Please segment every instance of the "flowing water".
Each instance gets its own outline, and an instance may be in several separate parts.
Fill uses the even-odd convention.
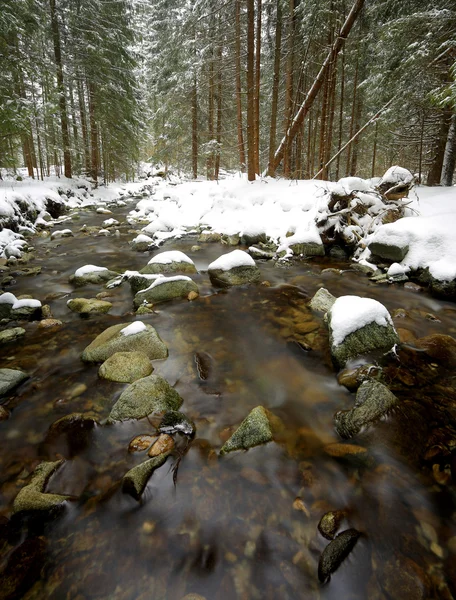
[[[81,220],[69,224],[76,236],[56,241],[36,238],[33,266],[42,265],[42,273],[34,278],[18,276],[9,289],[17,295],[30,294],[49,304],[54,318],[63,320],[62,328],[47,330],[27,322],[25,338],[2,347],[0,367],[21,368],[31,376],[5,403],[12,415],[0,425],[0,570],[4,571],[0,598],[89,600],[93,598],[123,600],[203,598],[207,600],[256,599],[382,599],[451,598],[456,591],[456,504],[451,478],[442,483],[434,478],[431,465],[423,463],[419,424],[412,421],[397,425],[393,414],[377,425],[374,435],[349,441],[367,449],[367,454],[350,456],[348,447],[337,457],[328,453],[328,445],[341,441],[334,430],[333,413],[353,406],[354,395],[339,384],[329,356],[327,333],[322,319],[305,305],[321,285],[336,295],[353,294],[379,299],[389,310],[406,309],[394,322],[410,340],[437,332],[455,336],[455,305],[400,286],[375,284],[346,264],[320,259],[282,267],[258,260],[263,279],[271,285],[246,286],[220,291],[212,287],[205,271],[209,262],[231,249],[219,244],[204,244],[199,252],[190,251],[197,238],[168,241],[160,250],[177,249],[187,253],[202,272],[194,276],[201,296],[193,302],[177,301],[157,305],[154,313],[140,318],[154,326],[170,350],[168,359],[154,362],[155,372],[165,377],[184,399],[181,410],[196,423],[196,435],[187,448],[185,439],[176,434],[178,452],[153,474],[140,502],[123,493],[119,484],[126,471],[147,458],[145,453],[128,453],[129,441],[137,435],[156,432],[148,418],[109,426],[102,424],[125,386],[98,378],[98,368],[81,362],[80,352],[106,327],[136,319],[128,284],[110,291],[113,308],[110,314],[81,318],[65,306],[69,297],[93,297],[104,289],[100,286],[73,289],[67,277],[84,264],[98,264],[119,272],[143,268],[153,253],[133,253],[128,243],[134,236],[125,220],[128,207],[112,215],[122,221],[120,238],[91,236],[78,231],[82,223],[99,226],[106,216],[80,211]],[[40,460],[67,459],[50,481],[46,491],[74,496],[62,513],[48,519],[11,520],[12,501]],[[219,458],[218,449],[251,409],[261,404],[283,420],[287,433],[283,440]],[[317,523],[328,510],[344,510],[345,518],[340,530],[352,527],[363,533],[354,549],[326,584],[318,583],[318,560],[328,542],[318,532]],[[100,424],[83,435],[48,438],[49,426],[60,417],[76,412],[95,416]],[[455,414],[450,377],[448,405],[438,415],[452,430]],[[413,386],[401,397],[422,406],[420,387]],[[202,380],[195,353],[210,363]]]

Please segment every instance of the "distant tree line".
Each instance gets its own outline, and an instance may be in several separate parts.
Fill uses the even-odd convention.
[[[422,183],[452,185],[456,158],[456,8],[451,0],[233,0],[3,0],[0,15],[0,167],[27,166],[30,175],[44,177],[54,165],[66,175],[85,174],[97,181],[132,176],[140,159],[216,180],[222,169],[247,171],[250,180],[260,173],[296,178],[337,179],[347,175],[376,176],[397,162],[417,173]]]

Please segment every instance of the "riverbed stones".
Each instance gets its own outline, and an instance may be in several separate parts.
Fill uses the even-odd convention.
[[[176,410],[172,410],[166,412],[161,421],[158,430],[161,434],[169,434],[180,433],[191,437],[195,434],[196,428],[192,420],[190,419],[184,414]]]
[[[219,233],[214,232],[206,230],[202,231],[198,238],[198,243],[216,243],[221,241],[221,234]]]
[[[117,352],[126,352],[139,351],[145,353],[150,360],[167,358],[168,351],[166,346],[152,326],[148,324],[144,324],[144,328],[140,331],[126,335],[122,331],[132,324],[126,323],[122,323],[108,328],[98,336],[93,341],[84,351],[81,357],[84,362],[104,362],[111,356]]]
[[[398,399],[386,386],[377,381],[364,381],[357,391],[355,405],[351,410],[337,412],[334,418],[335,426],[337,433],[343,438],[351,438],[355,436],[364,428],[368,427],[387,414],[398,405]]]
[[[131,246],[134,251],[140,252],[144,252],[148,250],[151,245],[153,245],[153,239],[145,234],[141,234],[134,238],[131,242]]]
[[[313,310],[318,312],[327,313],[331,309],[333,305],[337,298],[331,294],[326,288],[320,288],[314,295],[309,303],[309,307]]]
[[[334,573],[351,552],[355,546],[361,534],[355,529],[351,528],[341,533],[327,545],[320,557],[318,568],[318,577],[321,583],[327,582],[330,578],[332,573]]]
[[[134,499],[139,500],[148,482],[154,471],[164,464],[170,452],[165,452],[146,461],[130,469],[124,476],[122,480],[122,491],[132,496]]]
[[[88,265],[79,269],[69,278],[69,282],[77,287],[80,287],[91,284],[102,284],[118,276],[120,274],[106,268],[93,265]]]
[[[48,512],[61,507],[71,497],[65,495],[46,493],[44,491],[49,478],[58,470],[65,461],[59,460],[54,462],[42,462],[34,470],[30,483],[21,489],[14,500],[13,507],[13,514],[32,511]]]
[[[317,256],[324,256],[325,252],[323,243],[307,242],[298,243],[292,244],[288,247],[293,251],[294,256],[310,257]]]
[[[340,510],[335,511],[330,511],[324,514],[320,520],[318,525],[318,529],[321,535],[329,540],[333,540],[342,522],[345,517],[345,512]]]
[[[220,451],[220,455],[224,455],[237,450],[246,450],[253,447],[273,441],[276,434],[283,429],[283,425],[280,419],[262,406],[256,406],[248,415],[229,439],[225,442]]]
[[[233,252],[223,255],[208,266],[208,272],[212,285],[219,287],[228,287],[253,283],[259,283],[261,279],[261,274],[252,257],[244,251],[238,250],[234,250]]]
[[[24,336],[26,332],[24,328],[18,327],[14,327],[16,328],[11,328],[4,330],[0,332],[0,344],[8,343],[14,341],[15,341]]]
[[[399,343],[399,338],[387,309],[380,303],[373,299],[354,296],[342,296],[336,300],[327,314],[328,320],[330,349],[333,362],[337,368],[342,368],[349,360],[374,351],[389,351],[394,345]]]
[[[145,353],[138,351],[132,352],[118,352],[109,357],[100,367],[99,372],[99,377],[112,381],[126,383],[132,383],[137,380],[150,375],[154,370],[148,357]]]
[[[27,374],[19,370],[14,369],[2,368],[0,371],[0,396],[3,396],[7,394],[19,385],[23,381],[28,378]]]
[[[407,254],[409,250],[409,246],[406,244],[399,241],[395,244],[391,243],[383,243],[375,240],[375,237],[368,245],[369,250],[372,254],[388,261],[400,263],[404,259]]]
[[[143,418],[151,414],[161,413],[165,413],[169,411],[177,411],[183,403],[182,398],[164,378],[156,374],[151,375],[138,380],[126,388],[114,405],[108,418],[108,422],[124,421]]]
[[[106,314],[112,307],[112,303],[94,298],[75,298],[68,300],[67,307],[74,312],[82,314],[99,313]]]
[[[138,308],[141,304],[146,303],[154,304],[168,301],[179,298],[187,298],[191,292],[199,294],[198,286],[187,276],[163,277],[156,278],[148,288],[141,290],[135,295],[134,302],[135,308]]]
[[[197,271],[193,261],[186,255],[182,252],[178,251],[166,251],[158,254],[151,259],[148,263],[140,272],[143,274],[158,274],[181,273],[196,273]]]
[[[174,448],[175,444],[172,436],[168,434],[161,434],[156,440],[153,444],[148,453],[149,457],[155,457],[167,453],[171,452]]]

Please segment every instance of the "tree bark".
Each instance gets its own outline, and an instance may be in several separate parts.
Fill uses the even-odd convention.
[[[198,175],[198,106],[197,102],[198,98],[197,93],[197,77],[195,72],[193,77],[192,94],[192,164],[193,178],[196,179]]]
[[[90,134],[91,148],[91,175],[96,187],[98,182],[99,160],[99,150],[98,129],[95,112],[95,92],[93,83],[88,83],[89,109]]]
[[[284,128],[285,136],[290,126],[293,115],[293,92],[294,51],[295,16],[294,14],[295,4],[295,0],[289,0],[289,8],[288,37],[287,66],[286,76],[285,99]],[[285,177],[289,177],[291,168],[290,159],[292,140],[294,139],[290,139],[284,148],[283,167]]]
[[[214,171],[215,179],[218,180],[219,176],[221,153],[221,143],[222,121],[222,47],[220,44],[217,53],[218,60],[217,69],[217,94],[216,124],[216,130],[217,152],[215,158],[215,167]]]
[[[214,66],[213,47],[211,53],[211,57],[209,65],[209,79],[208,102],[208,141],[211,145],[214,138]],[[209,153],[206,161],[207,179],[210,180],[214,180],[214,158],[212,146],[209,149]]]
[[[339,152],[341,148],[342,144],[343,130],[343,116],[344,102],[345,80],[345,50],[341,54],[341,76],[340,95],[339,118],[338,144],[337,151]],[[337,158],[336,169],[336,176],[335,174],[336,182],[339,178],[340,166],[340,153]]]
[[[51,17],[51,25],[53,37],[54,55],[56,67],[57,83],[59,98],[59,103],[61,127],[63,144],[64,162],[64,171],[65,177],[72,178],[72,172],[70,148],[68,126],[68,119],[66,103],[61,50],[60,36],[56,10],[56,0],[49,0]]]
[[[237,132],[238,140],[239,156],[241,171],[245,173],[246,161],[242,117],[242,96],[241,73],[241,38],[240,15],[240,4],[241,0],[236,0],[235,13],[235,68],[236,90],[237,118]]]
[[[282,27],[282,23],[281,0],[277,0],[276,13],[275,49],[274,50],[274,67],[273,82],[271,106],[271,117],[269,143],[269,164],[273,161],[276,144],[277,116],[279,90],[280,70],[281,49]]]
[[[249,181],[255,181],[255,147],[254,120],[255,116],[254,99],[254,56],[255,46],[254,42],[255,8],[254,4],[255,0],[247,0],[247,130],[248,152],[248,159],[247,168]]]
[[[260,148],[259,143],[260,137],[260,133],[259,129],[260,125],[260,79],[261,57],[261,32],[262,10],[262,0],[257,0],[256,29],[256,40],[255,63],[254,99],[254,134],[255,156],[255,172],[260,175]]]
[[[448,109],[441,112],[439,132],[434,144],[433,151],[433,157],[429,172],[428,171],[427,185],[430,186],[440,185],[446,145],[451,124],[452,113]]]
[[[284,156],[285,149],[294,138],[302,123],[309,111],[325,79],[329,65],[336,58],[351,30],[364,4],[364,0],[356,0],[341,30],[327,56],[319,72],[292,122],[279,146],[275,152],[273,161],[268,165],[268,174],[274,176],[277,168]]]
[[[442,169],[441,184],[443,186],[452,186],[456,163],[456,114],[453,114],[451,118],[451,123],[447,138]]]
[[[350,126],[349,139],[351,139],[355,131],[355,120],[356,116],[357,96],[358,78],[359,66],[359,44],[358,47],[356,63],[353,87],[352,108],[351,113]],[[346,169],[345,170],[346,176],[350,176],[351,162],[351,158],[352,148],[350,144],[347,155]]]

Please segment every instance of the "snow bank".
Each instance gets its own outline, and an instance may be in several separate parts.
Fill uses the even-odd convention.
[[[392,320],[386,308],[379,302],[373,299],[365,298],[348,295],[337,298],[331,309],[331,319],[330,324],[334,345],[339,346],[348,335],[369,324],[374,322],[383,327],[393,326]]]
[[[247,266],[255,266],[255,262],[251,256],[245,252],[240,250],[235,250],[231,252],[221,256],[213,262],[208,266],[208,270],[219,270],[228,271],[236,267]]]
[[[149,260],[148,264],[169,264],[173,262],[183,262],[194,265],[193,261],[187,256],[187,255],[180,251],[167,251],[158,254]]]
[[[128,336],[136,334],[146,330],[146,326],[143,322],[139,321],[136,321],[120,330],[120,334],[125,335],[123,336]]]

